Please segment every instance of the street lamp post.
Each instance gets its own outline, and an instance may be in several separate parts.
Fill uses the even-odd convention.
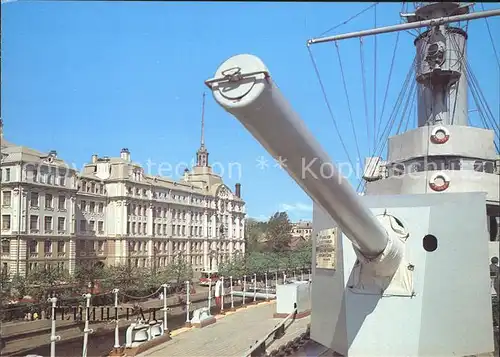
[[[57,298],[53,297],[48,299],[48,302],[52,303],[51,308],[51,331],[50,342],[51,340],[50,349],[50,357],[55,357],[55,343],[60,340],[60,336],[56,336],[56,310]]]

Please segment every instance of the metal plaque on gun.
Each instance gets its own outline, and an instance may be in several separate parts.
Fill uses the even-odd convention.
[[[336,270],[336,240],[338,233],[338,228],[331,228],[329,229],[321,230],[316,236],[316,268],[325,269]]]

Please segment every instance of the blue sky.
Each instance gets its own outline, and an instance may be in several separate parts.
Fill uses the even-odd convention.
[[[168,168],[190,163],[199,144],[202,93],[207,90],[202,81],[212,77],[219,64],[232,55],[243,53],[255,54],[263,59],[281,90],[336,162],[347,162],[348,158],[340,143],[328,112],[305,44],[307,39],[317,36],[367,7],[370,3],[208,3],[70,2],[21,1],[2,3],[2,114],[5,136],[8,140],[44,151],[55,149],[62,158],[80,168],[95,153],[101,156],[117,156],[123,147],[129,147],[133,160],[151,168],[152,175],[161,163],[165,174],[176,174]],[[238,122],[227,114],[207,94],[206,113],[206,141],[211,161],[230,187],[240,181],[250,217],[265,218],[277,210],[286,209],[293,220],[310,218],[312,205],[310,200],[285,173],[275,166],[265,151]],[[335,46],[331,44],[314,45],[312,50],[341,133],[352,158],[368,156],[373,145],[366,130],[362,90],[359,40],[348,40],[339,44],[359,145],[354,142]],[[469,60],[492,110],[498,119],[500,75],[484,20],[475,20],[469,26]],[[400,36],[383,122],[389,115],[414,56],[413,36],[403,31]],[[381,111],[396,34],[386,34],[377,38],[377,112]],[[363,43],[370,118],[374,109],[373,38],[366,38]],[[401,2],[377,5],[378,26],[400,23]],[[375,10],[371,9],[347,24],[336,29],[334,33],[372,28]],[[500,34],[500,18],[489,18],[492,34]],[[258,168],[256,160],[262,156],[270,161],[268,168]],[[485,4],[485,8],[494,8],[496,4]]]

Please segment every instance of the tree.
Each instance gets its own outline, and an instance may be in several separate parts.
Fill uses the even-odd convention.
[[[220,275],[225,277],[227,280],[231,275],[234,279],[238,279],[247,274],[247,271],[245,262],[245,258],[241,256],[234,256],[232,260],[219,264],[218,270]]]
[[[262,242],[264,240],[267,228],[267,222],[261,222],[250,218],[246,220],[245,231],[245,246],[247,252],[258,252],[264,250],[265,246]]]
[[[90,287],[93,291],[95,285],[98,280],[101,280],[107,277],[107,271],[104,265],[100,262],[96,264],[92,262],[88,262],[87,264],[80,264],[76,266],[75,271],[74,277],[75,281],[79,287],[87,287],[90,283]]]
[[[167,265],[166,269],[168,273],[167,273],[170,278],[169,280],[174,280],[178,284],[188,280],[190,281],[193,277],[193,270],[191,266],[187,261],[185,256],[182,253],[174,257],[171,263]]]
[[[302,268],[310,268],[312,263],[312,240],[307,240],[300,245],[295,252],[297,267]]]
[[[272,252],[281,252],[290,250],[291,236],[291,228],[292,228],[287,212],[276,212],[269,220],[267,223],[267,228],[266,232],[268,249]]]
[[[25,277],[20,275],[14,275],[11,281],[10,282],[10,293],[13,298],[21,298],[28,294],[27,282]]]
[[[8,273],[3,271],[0,274],[0,306],[2,306],[9,303],[9,301],[11,298],[11,292],[12,294],[11,288],[12,288]]]

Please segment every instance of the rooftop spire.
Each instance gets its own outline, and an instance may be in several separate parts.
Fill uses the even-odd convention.
[[[208,156],[209,154],[205,147],[204,131],[205,127],[204,123],[205,105],[205,97],[206,93],[204,91],[203,95],[202,104],[201,125],[201,130],[200,147],[197,152],[197,162],[196,166],[203,167],[208,167]]]
[[[206,93],[204,91],[203,93],[202,101],[202,105],[201,124],[201,132],[200,147],[204,147],[204,122],[205,104],[205,97]]]

